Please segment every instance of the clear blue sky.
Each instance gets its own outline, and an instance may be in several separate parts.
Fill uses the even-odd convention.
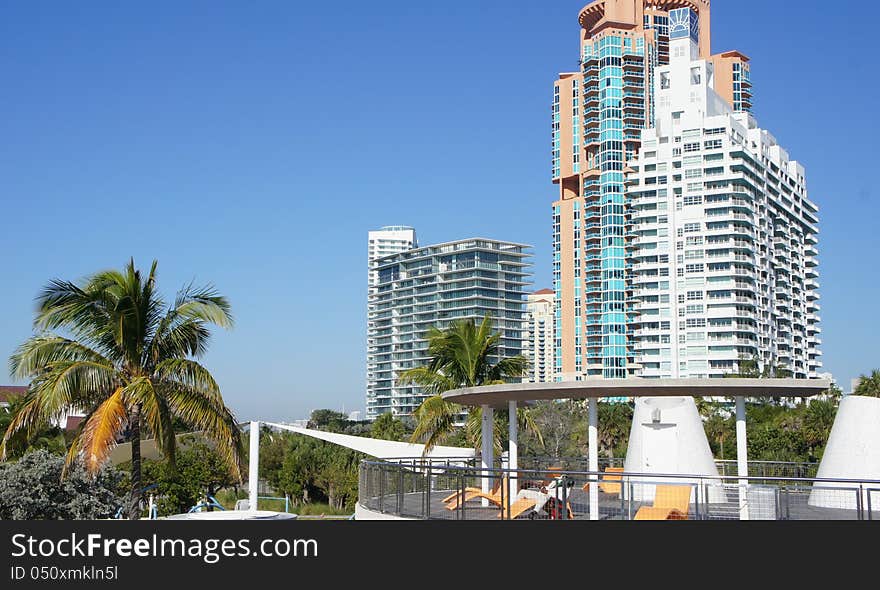
[[[237,326],[217,335],[206,361],[240,418],[296,419],[317,408],[364,409],[366,231],[388,224],[414,225],[423,244],[479,235],[534,244],[535,288],[550,287],[551,205],[549,111],[555,74],[577,68],[579,1],[451,0],[447,2],[381,1],[296,2],[154,1],[150,3],[14,1],[0,2],[0,272],[0,360],[31,334],[33,297],[51,277],[75,279],[107,267],[120,267],[132,255],[142,267],[158,258],[161,287],[169,296],[186,281],[213,282],[233,303]],[[825,366],[847,390],[850,378],[880,365],[880,321],[873,307],[878,291],[877,169],[878,99],[876,32],[880,11],[876,2],[844,0],[833,5],[816,1],[716,0],[713,4],[713,51],[739,49],[751,57],[757,117],[807,169],[811,197],[821,206],[820,274]]]

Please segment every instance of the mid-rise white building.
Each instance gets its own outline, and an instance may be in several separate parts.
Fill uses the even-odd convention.
[[[554,381],[554,313],[555,291],[551,289],[544,289],[528,295],[526,319],[526,330],[523,340],[523,354],[529,361],[528,374],[523,377],[523,382],[537,383]]]
[[[625,169],[629,203],[627,219],[627,263],[630,282],[628,323],[633,339],[637,374],[646,377],[719,377],[737,370],[739,359],[757,357],[763,367],[770,364],[790,370],[796,378],[817,377],[821,370],[818,289],[818,208],[807,196],[805,171],[747,111],[735,111],[714,89],[713,63],[700,58],[694,28],[683,21],[676,36],[670,31],[670,64],[657,69],[654,85],[656,108],[653,128],[643,130],[637,157]]]

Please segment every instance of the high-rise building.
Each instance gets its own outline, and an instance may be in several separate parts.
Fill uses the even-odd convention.
[[[418,247],[415,228],[406,226],[387,226],[378,230],[368,231],[368,283],[371,291],[379,278],[374,267],[374,263],[376,259],[394,254]]]
[[[528,295],[526,319],[526,329],[523,341],[523,355],[529,362],[529,367],[527,375],[523,377],[523,382],[537,383],[554,381],[554,338],[553,334],[554,324],[554,308],[555,292],[550,289],[543,289]]]
[[[378,230],[368,231],[368,252],[367,335],[367,351],[371,350],[374,345],[372,339],[372,313],[378,280],[378,272],[376,268],[376,261],[380,258],[409,250],[418,247],[415,228],[406,226],[387,226]],[[372,393],[370,389],[374,382],[374,373],[375,367],[368,352],[366,381],[367,385],[367,399],[371,399]]]
[[[376,293],[370,310],[368,362],[370,369],[366,400],[367,420],[389,412],[396,416],[410,416],[427,396],[418,386],[399,384],[400,373],[410,368],[424,366],[429,361],[426,334],[430,327],[445,329],[455,320],[473,319],[479,324],[487,314],[493,318],[494,330],[501,333],[498,357],[508,357],[522,354],[525,325],[525,287],[530,284],[528,245],[481,238],[474,238],[413,249],[377,259],[375,268],[377,272]]]
[[[635,346],[644,344],[635,332],[644,328],[635,280],[644,277],[634,265],[632,246],[641,238],[634,234],[630,222],[637,209],[627,179],[642,151],[643,131],[652,128],[658,115],[670,108],[659,103],[658,91],[668,89],[670,60],[683,58],[674,51],[687,51],[687,60],[703,62],[712,73],[713,96],[746,122],[753,106],[749,58],[735,50],[711,55],[709,0],[596,0],[579,13],[581,70],[562,74],[555,83],[552,110],[552,178],[561,193],[553,206],[553,274],[556,299],[555,322],[555,372],[557,381],[595,377],[618,378],[645,374],[639,361],[645,358]],[[801,203],[791,209],[814,225],[815,207]],[[670,170],[668,175],[656,175],[658,190],[667,190],[672,197],[672,187],[659,184],[672,182],[676,174]],[[806,353],[806,331],[802,334],[804,373],[809,373],[808,357],[818,351]],[[777,145],[776,177],[788,159]],[[691,41],[687,48],[672,42],[684,35]],[[795,172],[793,182],[800,182],[799,196],[805,199],[805,188]],[[774,141],[761,133],[768,151]],[[815,232],[803,233],[805,241],[815,239]],[[661,326],[672,325],[673,318],[661,320]]]
[[[627,271],[633,304],[629,326],[635,361],[642,377],[719,377],[737,370],[739,359],[758,359],[762,367],[784,368],[798,378],[817,377],[821,366],[818,335],[817,208],[807,197],[805,171],[748,112],[735,110],[729,101],[713,89],[717,82],[713,60],[700,59],[693,24],[695,12],[685,9],[671,12],[678,27],[670,27],[670,65],[657,67],[654,92],[657,106],[652,127],[643,131],[638,155],[630,161],[627,173]]]

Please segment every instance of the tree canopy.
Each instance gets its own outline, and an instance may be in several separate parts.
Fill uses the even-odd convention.
[[[0,449],[0,456],[5,456],[11,438],[21,430],[29,438],[52,418],[66,411],[81,410],[87,414],[82,427],[70,445],[66,463],[81,462],[88,472],[96,475],[120,440],[130,439],[132,452],[129,518],[139,518],[141,494],[141,469],[140,444],[142,427],[157,440],[157,446],[173,465],[175,457],[174,417],[217,442],[217,448],[234,477],[240,477],[241,437],[235,418],[224,402],[219,387],[209,371],[195,360],[206,353],[212,325],[231,328],[232,319],[229,302],[211,287],[185,286],[169,306],[156,291],[156,260],[145,274],[130,260],[123,270],[101,271],[78,283],[59,279],[51,280],[38,295],[34,327],[38,333],[20,345],[9,360],[13,377],[31,382],[22,403],[6,430]]]

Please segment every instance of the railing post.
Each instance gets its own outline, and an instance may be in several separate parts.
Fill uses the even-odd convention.
[[[867,505],[868,521],[873,520],[872,507],[872,492],[876,490],[870,489],[867,490]]]
[[[384,506],[385,484],[385,468],[380,469],[379,490],[379,512],[384,514]]]
[[[561,479],[563,485],[562,496],[563,496],[561,509],[562,511],[562,520],[568,520],[568,485],[567,476],[563,475]]]
[[[748,489],[749,485],[748,476],[747,442],[746,433],[746,413],[744,396],[737,396],[735,401],[736,407],[736,433],[737,455],[737,469],[739,492],[739,512],[740,520],[749,520]]]
[[[425,510],[424,514],[426,519],[431,519],[431,481],[432,475],[431,465],[429,464],[426,471],[427,480],[426,485],[426,495]]]
[[[860,483],[857,492],[858,495],[856,505],[857,506],[858,518],[860,520],[864,520],[863,509],[863,493],[864,485]]]
[[[404,499],[403,497],[404,475],[403,467],[401,464],[398,469],[397,494],[397,515],[400,516],[403,510],[403,503]]]
[[[466,471],[462,471],[460,474],[459,501],[459,505],[460,519],[465,521],[465,512],[466,504],[465,500],[466,478]]]
[[[258,511],[259,480],[259,463],[260,421],[250,421],[249,439],[248,494],[248,507],[250,511]]]
[[[626,504],[626,508],[627,516],[626,520],[632,520],[632,504],[634,496],[634,485],[631,478],[628,477],[625,485],[627,485],[629,492],[627,495]],[[621,495],[621,499],[622,505],[624,502],[623,493]],[[623,491],[623,485],[620,490]],[[623,511],[623,505],[622,507],[622,513]]]

